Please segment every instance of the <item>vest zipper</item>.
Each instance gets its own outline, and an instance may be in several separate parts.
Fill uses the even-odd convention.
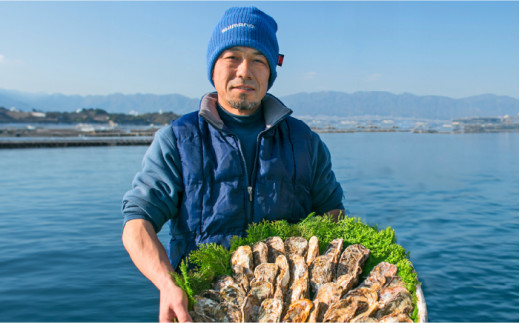
[[[242,159],[242,163],[246,180],[249,200],[248,210],[247,215],[248,223],[252,223],[252,213],[253,191],[253,187],[250,180],[248,172],[247,165],[242,149],[240,142],[237,136],[233,134],[229,134],[235,139],[236,145],[237,143],[238,150]]]
[[[253,218],[253,210],[252,206],[253,198],[253,188],[255,185],[255,181],[256,177],[257,167],[259,156],[259,147],[262,136],[270,129],[270,126],[259,133],[257,137],[256,147],[255,158],[253,164],[253,169],[251,173],[252,177],[251,175],[250,185],[248,188],[249,193],[250,197],[251,207],[250,221],[252,224]]]
[[[248,186],[249,200],[251,202],[253,202],[253,188],[252,186]]]

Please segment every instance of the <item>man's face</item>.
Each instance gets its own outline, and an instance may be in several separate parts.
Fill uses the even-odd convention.
[[[221,106],[229,112],[238,115],[250,115],[256,111],[267,91],[270,72],[269,64],[265,56],[255,49],[247,47],[233,47],[223,51],[216,61],[214,66],[212,79],[218,94],[218,101]]]

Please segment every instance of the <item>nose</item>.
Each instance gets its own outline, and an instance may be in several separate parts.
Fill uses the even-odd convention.
[[[252,78],[251,63],[248,59],[242,59],[242,60],[238,66],[237,69],[236,74],[237,72],[237,77],[245,79],[250,79]]]

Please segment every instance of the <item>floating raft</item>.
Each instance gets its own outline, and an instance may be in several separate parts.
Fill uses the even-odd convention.
[[[52,148],[75,147],[102,146],[123,146],[146,145],[150,145],[154,137],[138,137],[140,138],[130,137],[104,138],[80,137],[72,138],[68,137],[66,138],[32,138],[12,140],[0,140],[0,149],[21,148]]]

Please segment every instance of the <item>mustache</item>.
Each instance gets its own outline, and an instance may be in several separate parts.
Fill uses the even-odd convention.
[[[243,87],[254,89],[258,88],[256,82],[252,81],[242,81],[240,82],[234,83],[230,83],[229,86],[230,88]]]

